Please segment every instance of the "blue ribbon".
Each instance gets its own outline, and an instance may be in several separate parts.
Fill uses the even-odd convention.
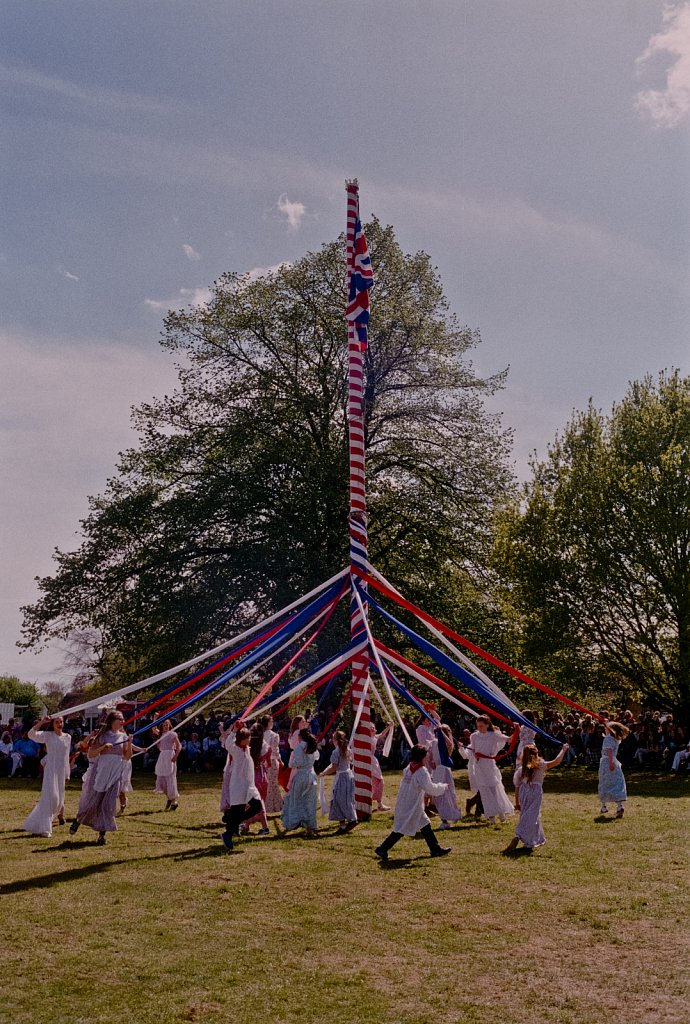
[[[560,745],[559,741],[527,719],[518,711],[507,705],[475,676],[434,645],[406,626],[383,608],[369,592],[367,596],[369,604],[400,630],[419,649],[430,656],[437,664],[483,699],[483,701],[494,706],[510,719],[537,731],[541,736],[550,742]],[[355,582],[355,586],[359,588],[359,584]]]
[[[201,690],[155,720],[157,724],[183,711],[194,704],[199,702],[227,682],[247,669],[282,645],[284,641],[298,631],[325,607],[341,589],[342,584],[339,579],[300,612],[291,618],[274,634],[248,653],[234,665],[210,682]],[[136,736],[151,729],[151,722],[133,733]]]

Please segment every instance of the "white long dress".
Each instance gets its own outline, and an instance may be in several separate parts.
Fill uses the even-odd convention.
[[[29,739],[46,746],[47,751],[40,800],[24,822],[24,829],[32,834],[48,836],[52,835],[52,820],[63,809],[65,794],[65,784],[70,774],[69,758],[71,742],[70,734],[64,733],[59,736],[52,731],[33,730],[29,730]]]
[[[394,814],[394,832],[409,836],[413,836],[425,826],[430,824],[430,820],[424,812],[424,793],[434,797],[438,797],[445,793],[447,788],[446,783],[433,783],[428,770],[424,765],[413,772],[408,764],[403,775],[396,802]]]
[[[158,740],[159,754],[155,767],[156,784],[153,792],[164,795],[170,800],[177,800],[179,796],[177,784],[177,762],[173,760],[179,741],[175,733],[170,730],[162,734]]]
[[[504,789],[501,774],[494,758],[509,741],[508,737],[497,731],[488,731],[484,733],[476,731],[471,735],[472,758],[474,762],[474,782],[481,796],[485,816],[491,819],[498,816],[501,820],[514,813],[514,808]],[[486,756],[477,758],[478,753]]]
[[[223,737],[222,744],[227,753],[226,763],[224,767],[221,790],[220,807],[221,812],[224,813],[229,810],[231,806],[230,799],[230,786],[232,777],[233,759],[235,744],[236,732],[232,729]]]
[[[83,807],[81,799],[77,819],[79,823],[87,826],[98,832],[114,832],[118,830],[115,818],[124,760],[124,750],[129,738],[124,732],[117,732],[109,730],[99,737],[99,745],[111,744],[110,749],[99,754],[89,771],[93,773],[93,777],[89,784],[89,794],[82,793]]]
[[[260,794],[255,782],[255,774],[254,763],[248,748],[235,746],[233,752],[232,770],[229,787],[228,798],[230,806],[244,805],[253,799],[261,799]]]
[[[451,768],[442,764],[439,749],[439,740],[434,739],[431,749],[430,754],[433,765],[431,776],[433,783],[446,783],[446,791],[434,799],[435,806],[438,814],[444,822],[451,821],[458,821],[462,818],[462,814],[457,804],[454,779]]]

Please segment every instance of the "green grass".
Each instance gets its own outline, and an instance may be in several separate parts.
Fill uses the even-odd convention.
[[[219,777],[181,778],[181,808],[174,814],[161,812],[162,799],[151,794],[152,776],[136,776],[128,812],[104,849],[94,845],[95,834],[85,828],[71,841],[63,827],[48,840],[28,836],[20,827],[39,792],[36,782],[0,782],[0,893],[4,915],[3,989],[12,1024],[103,1024],[121,1020],[135,1024],[170,1024],[187,1021],[288,1024],[338,1021],[368,1024],[449,1024],[453,1022],[573,1024],[686,1021],[688,992],[688,840],[690,780],[632,774],[625,818],[597,823],[596,775],[573,769],[551,772],[547,780],[544,821],[548,844],[532,855],[508,859],[500,854],[514,830],[467,822],[442,835],[454,852],[442,860],[429,860],[424,841],[404,839],[393,849],[391,867],[381,867],[371,851],[392,826],[392,813],[381,814],[346,837],[336,837],[324,818],[317,840],[273,837],[241,841],[232,855],[219,842]],[[77,807],[78,787],[69,787],[67,815]],[[393,798],[398,777],[387,777],[386,794]]]

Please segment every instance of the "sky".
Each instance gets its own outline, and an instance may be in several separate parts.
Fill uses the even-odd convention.
[[[51,573],[53,549],[74,549],[89,495],[101,494],[121,450],[137,442],[130,423],[130,407],[175,387],[175,366],[158,344],[165,311],[205,300],[210,285],[225,271],[256,272],[313,251],[345,230],[345,178],[360,181],[361,213],[393,225],[404,250],[429,252],[457,318],[482,334],[472,361],[482,376],[510,367],[506,388],[490,406],[514,432],[514,470],[525,480],[531,451],[542,454],[569,417],[591,399],[606,412],[624,395],[629,381],[673,366],[689,374],[690,276],[690,2],[665,4],[652,0],[380,0],[110,0],[33,0],[0,5],[0,467],[0,672],[42,683],[71,677],[59,644],[37,654],[18,651],[22,605],[37,599],[34,577]]]

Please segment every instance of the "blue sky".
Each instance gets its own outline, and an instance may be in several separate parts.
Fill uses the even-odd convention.
[[[511,366],[507,387],[495,404],[515,433],[515,469],[524,477],[530,450],[543,452],[557,430],[591,397],[604,410],[624,394],[628,380],[675,365],[687,374],[689,313],[690,4],[637,0],[583,0],[559,5],[547,0],[349,0],[283,0],[98,3],[35,0],[0,10],[0,177],[3,201],[0,253],[2,375],[0,415],[3,476],[1,549],[0,670],[40,681],[66,676],[59,648],[34,656],[17,652],[20,605],[35,598],[33,576],[50,572],[52,547],[73,547],[88,495],[101,492],[119,451],[135,440],[129,425],[129,406],[174,386],[174,368],[156,343],[166,309],[203,299],[210,283],[226,270],[248,271],[290,260],[336,236],[344,228],[344,178],[360,179],[362,212],[393,224],[404,249],[429,251],[460,321],[480,330],[483,340],[473,359],[481,374]]]

